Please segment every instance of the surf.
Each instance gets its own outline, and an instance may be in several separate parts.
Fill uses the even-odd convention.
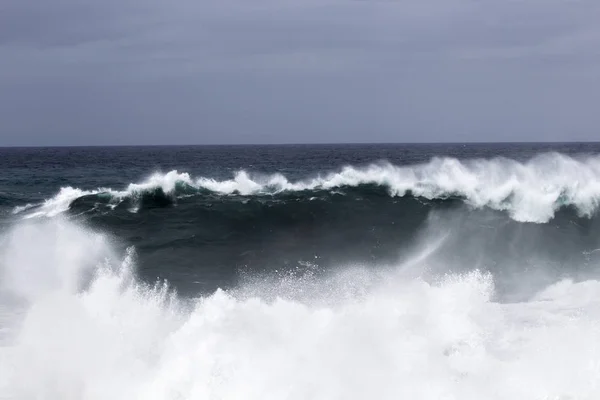
[[[194,398],[249,399],[403,399],[516,399],[594,399],[600,395],[600,281],[561,278],[538,290],[529,291],[520,302],[503,301],[497,294],[494,274],[466,265],[463,272],[433,272],[428,266],[451,262],[438,252],[449,236],[424,234],[424,240],[395,265],[374,269],[358,265],[333,270],[325,274],[293,275],[276,273],[243,282],[234,290],[219,290],[201,297],[182,298],[164,281],[142,282],[137,276],[137,259],[134,247],[121,252],[107,235],[61,218],[20,222],[4,234],[0,243],[1,303],[0,392],[3,398],[94,399],[190,399]]]
[[[569,156],[558,153],[539,154],[528,161],[517,161],[505,158],[460,160],[452,158],[433,158],[427,163],[415,165],[393,165],[385,162],[359,166],[346,166],[337,171],[320,173],[315,176],[293,181],[278,173],[272,174],[256,173],[240,170],[230,179],[219,179],[202,176],[194,179],[190,174],[174,170],[166,173],[156,173],[140,183],[132,183],[123,189],[106,188],[86,189],[63,187],[55,196],[36,206],[19,206],[14,212],[27,218],[38,217],[52,217],[65,212],[76,199],[88,196],[96,198],[104,196],[113,207],[121,203],[126,199],[137,200],[150,193],[158,193],[167,200],[165,204],[176,202],[178,198],[211,194],[225,196],[270,197],[293,193],[309,193],[323,191],[344,193],[346,189],[374,185],[384,188],[390,198],[413,197],[428,200],[442,200],[450,198],[460,198],[469,206],[475,209],[485,208],[505,212],[514,220],[520,222],[545,223],[552,220],[560,209],[573,208],[580,217],[591,218],[596,214],[600,203],[600,156]]]

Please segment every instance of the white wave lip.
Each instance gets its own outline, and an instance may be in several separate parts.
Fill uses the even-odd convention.
[[[573,206],[581,216],[591,216],[597,211],[600,203],[600,156],[591,156],[579,159],[556,153],[539,155],[526,163],[501,158],[460,161],[452,158],[435,158],[425,164],[402,166],[379,164],[360,168],[349,166],[337,171],[310,179],[293,182],[280,174],[265,176],[253,175],[245,171],[238,171],[233,179],[221,181],[204,177],[193,179],[189,174],[172,171],[165,174],[154,174],[147,181],[137,184],[131,184],[123,191],[104,189],[88,192],[72,188],[63,188],[59,194],[45,203],[30,216],[54,216],[68,209],[68,204],[79,195],[107,192],[118,198],[133,196],[145,191],[160,188],[166,193],[172,193],[178,183],[199,189],[206,189],[217,193],[249,195],[318,189],[328,189],[365,184],[373,184],[387,187],[391,196],[404,196],[408,194],[430,199],[458,196],[464,198],[466,203],[477,208],[485,207],[508,212],[513,219],[522,222],[544,223],[552,219],[559,208],[566,206]]]
[[[389,273],[380,285],[368,289],[360,299],[341,296],[337,303],[326,305],[283,299],[268,302],[257,297],[242,299],[220,291],[186,308],[162,286],[151,288],[137,282],[133,273],[133,252],[119,262],[103,237],[57,219],[41,223],[16,226],[0,245],[0,327],[5,333],[0,340],[0,398],[19,399],[246,399],[324,399],[464,399],[600,399],[600,281],[559,282],[523,303],[505,304],[495,302],[492,277],[478,272],[449,276],[434,284]],[[344,291],[343,275],[331,291]],[[84,278],[92,271],[95,277],[87,284]],[[31,252],[31,242],[39,244],[37,251]]]

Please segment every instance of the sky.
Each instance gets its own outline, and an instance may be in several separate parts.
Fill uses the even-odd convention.
[[[600,139],[600,0],[125,0],[1,0],[0,5],[0,146],[287,143],[388,142],[589,141]]]

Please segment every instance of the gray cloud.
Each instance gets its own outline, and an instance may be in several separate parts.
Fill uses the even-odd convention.
[[[529,140],[595,140],[600,116],[595,110],[600,98],[600,3],[590,0],[573,1],[543,0],[478,1],[356,0],[232,0],[116,1],[51,0],[32,3],[19,0],[4,0],[0,6],[0,145],[195,143]]]

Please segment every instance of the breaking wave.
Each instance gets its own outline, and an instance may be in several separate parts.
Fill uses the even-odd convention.
[[[385,164],[374,164],[364,167],[347,166],[338,171],[319,175],[308,179],[292,181],[281,174],[261,175],[239,170],[232,179],[221,180],[205,177],[193,178],[187,173],[172,171],[164,174],[156,173],[142,183],[132,183],[122,191],[109,188],[90,190],[68,187],[62,188],[58,194],[35,207],[26,206],[14,212],[31,211],[26,217],[55,216],[68,210],[74,201],[81,198],[91,198],[95,201],[115,207],[126,199],[152,199],[163,205],[170,205],[180,197],[206,195],[277,196],[290,193],[309,194],[306,198],[310,200],[324,191],[344,194],[344,190],[376,185],[383,188],[390,197],[402,197],[409,196],[429,200],[459,198],[472,207],[506,211],[515,221],[542,223],[547,222],[553,218],[557,210],[566,207],[573,208],[581,217],[591,217],[597,212],[600,201],[600,156],[574,158],[556,153],[539,155],[526,163],[503,158],[460,161],[452,158],[436,158],[425,164],[404,166]],[[137,209],[134,203],[131,210]]]
[[[55,399],[308,399],[597,399],[600,395],[600,281],[560,280],[542,290],[530,293],[523,302],[508,303],[497,300],[493,275],[473,269],[459,274],[423,275],[414,271],[437,257],[437,242],[429,240],[406,261],[387,270],[346,269],[321,278],[272,277],[247,283],[237,291],[221,291],[196,299],[181,298],[160,281],[155,286],[139,282],[135,275],[136,259],[133,247],[121,256],[105,236],[57,218],[19,223],[0,242],[0,397],[14,399],[38,398]]]

